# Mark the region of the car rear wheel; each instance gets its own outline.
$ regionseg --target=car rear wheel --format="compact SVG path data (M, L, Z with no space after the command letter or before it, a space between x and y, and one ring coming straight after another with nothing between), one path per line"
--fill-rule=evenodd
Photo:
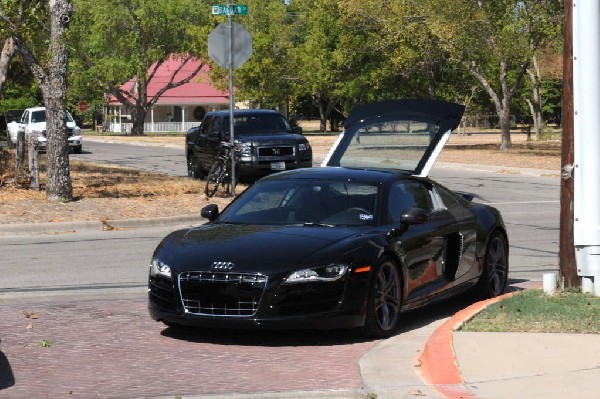
M484 299L495 297L503 293L507 286L509 266L508 245L504 236L500 231L495 231L490 238L487 246L482 273L475 288L477 296Z
M392 259L387 257L382 259L375 269L370 282L367 304L367 313L364 325L362 329L364 334L370 337L377 338L381 338L391 336L397 329L399 325L399 318L402 302L402 291L401 278L398 266Z

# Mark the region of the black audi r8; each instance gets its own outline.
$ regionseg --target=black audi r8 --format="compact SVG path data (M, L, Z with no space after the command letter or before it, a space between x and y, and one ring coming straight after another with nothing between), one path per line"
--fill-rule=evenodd
M492 297L504 292L508 277L508 238L501 215L495 208L469 201L469 196L456 193L429 179L426 175L439 151L462 116L463 107L455 104L436 101L400 100L365 105L356 108L346 120L344 130L324 162L324 167L283 172L263 178L244 192L220 213L215 204L203 208L201 215L209 220L207 224L170 233L159 245L152 256L149 277L149 309L151 317L168 325L188 325L225 328L325 328L358 327L371 337L384 337L393 334L399 325L402 312L470 290L484 297Z

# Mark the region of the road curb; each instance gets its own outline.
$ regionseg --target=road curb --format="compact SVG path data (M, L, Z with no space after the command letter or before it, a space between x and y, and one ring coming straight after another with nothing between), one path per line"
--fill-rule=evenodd
M435 330L426 343L424 348L416 362L421 366L416 369L422 380L432 387L443 397L447 399L475 399L474 394L466 388L457 361L452 342L453 332L488 306L505 298L513 296L516 292L511 292L500 296L478 302L458 312Z
M83 231L107 231L169 226L183 225L188 224L193 225L205 222L200 216L192 215L186 216L131 219L65 222L30 223L8 224L0 224L0 236L36 234L56 234L73 233Z

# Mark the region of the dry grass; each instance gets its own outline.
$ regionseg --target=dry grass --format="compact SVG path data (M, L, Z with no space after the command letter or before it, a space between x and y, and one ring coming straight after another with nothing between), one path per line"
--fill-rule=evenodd
M13 173L0 174L0 178L3 183L0 189L0 223L25 223L58 222L77 220L111 220L135 218L198 215L201 208L210 201L205 195L203 181L113 166L95 164L86 162L71 161L71 175L73 187L74 201L66 203L49 203L46 199L44 188L45 184L45 174L41 174L41 190L35 190L14 183ZM226 198L212 198L210 202L219 204L223 208L230 200ZM246 186L240 185L237 191L242 191ZM42 156L42 169L44 165Z
M0 223L31 223L82 220L111 220L135 218L198 215L201 208L208 203L217 203L221 208L229 202L229 198L205 198L203 181L119 167L71 161L71 174L75 201L67 203L50 203L46 201L45 192L18 187L14 182L14 160L4 156L0 161ZM560 168L560 141L527 142L524 135L513 135L513 150L506 152L498 151L499 134L479 135L453 135L439 158L439 162L453 162L495 165L500 167L515 166L548 170L548 175L557 174ZM156 137L99 136L102 140L121 141L142 141L155 145L183 147L184 143L182 136ZM335 140L335 135L309 136L316 160L322 160ZM43 189L45 177L43 172L41 177ZM238 194L245 186L239 186ZM43 170L43 155L41 161ZM87 135L90 139L95 137Z

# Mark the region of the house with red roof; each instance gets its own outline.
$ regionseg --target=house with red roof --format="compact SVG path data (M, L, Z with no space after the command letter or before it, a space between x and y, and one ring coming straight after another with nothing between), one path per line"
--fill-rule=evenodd
M149 132L186 131L191 127L196 126L200 123L205 113L209 111L229 108L229 93L216 88L211 84L209 74L210 66L206 63L194 78L182 85L168 90L162 94L146 116L144 127L144 131ZM190 60L178 72L177 70L183 62L181 58L172 57L164 62L158 69L148 85L147 90L147 98L152 98L173 78L173 74L176 73L174 81L182 80L199 67L201 60ZM131 119L126 107L118 101L115 96L110 95L108 99L108 105L105 123L105 128L110 131L117 131L128 132L131 128ZM136 82L134 78L122 85L121 89L132 94L135 92ZM153 70L154 64L149 70Z

